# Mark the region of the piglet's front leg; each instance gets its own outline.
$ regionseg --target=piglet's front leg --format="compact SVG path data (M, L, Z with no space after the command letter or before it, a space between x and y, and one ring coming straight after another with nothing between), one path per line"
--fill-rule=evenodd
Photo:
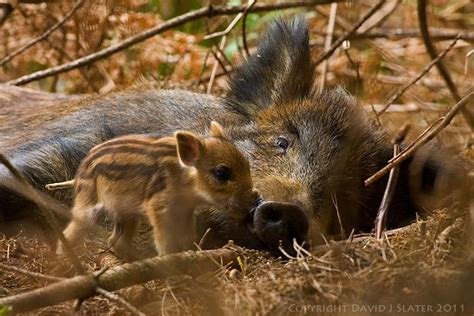
M178 203L175 205L169 205L164 207L160 205L160 199L153 199L154 198L145 203L145 209L152 227L154 236L155 246L159 255L163 255L193 249L196 238L194 212L194 208L184 208Z

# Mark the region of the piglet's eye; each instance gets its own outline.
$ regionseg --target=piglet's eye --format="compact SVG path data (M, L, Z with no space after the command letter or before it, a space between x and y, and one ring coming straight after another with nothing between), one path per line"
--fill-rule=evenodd
M276 140L276 146L280 149L285 151L286 150L287 150L290 145L290 144L289 140L285 137L283 136L279 136Z
M223 165L219 165L213 170L213 174L214 178L220 182L226 182L230 180L231 176L231 169L228 167Z

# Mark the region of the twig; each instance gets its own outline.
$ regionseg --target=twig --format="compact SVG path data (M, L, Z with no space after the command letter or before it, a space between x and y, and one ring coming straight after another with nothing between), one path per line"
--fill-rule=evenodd
M225 30L216 32L205 36L204 37L203 39L206 40L212 39L217 37L224 36L228 35L234 28L242 17L243 17L244 13L243 12L239 12L229 24ZM247 7L249 7L249 5L252 0L249 0L249 4L247 4Z
M222 70L223 71L217 71L215 75L216 78L223 77L221 76L227 75L233 72L234 70L234 68L226 67L226 71ZM200 76L202 77L196 80L196 85L197 85L201 84L210 80L211 76L212 75L208 75L204 76Z
M227 40L227 36L237 24L240 19L245 15L241 11L231 22L225 30L208 35L203 38L206 39L211 39L220 36L222 36L221 40L217 48L217 54L215 55L216 61L213 66L211 73L210 80L208 84L207 90L207 94L211 93L217 70L218 65L220 64L226 74L227 74L225 67L220 60L220 56L226 57L223 53L223 48L224 50ZM255 4L253 0L249 0L244 12L247 11Z
M386 28L378 28L374 30L369 32L362 32L359 30L348 39L374 39L381 38L394 39L392 40L399 39L421 37L420 29L406 28L398 28L394 29ZM470 41L474 41L474 32L467 31L454 29L450 30L441 29L437 28L429 28L430 34L432 39L441 40L451 40L459 36L460 40ZM342 32L336 31L333 33L334 37L339 37L345 34ZM327 32L320 32L316 31L315 33L325 36L329 33ZM309 44L314 46L314 43Z
M317 60L314 64L314 66L316 66L333 54L338 47L353 34L357 31L361 25L380 9L385 2L384 0L381 0L369 10L356 25L355 25L342 37L338 38L330 48L329 50L325 51L325 53L317 59Z
M250 56L249 50L247 45L246 34L246 22L248 13L250 9L254 6L257 1L258 0L250 0L246 8L243 13L242 24L242 37L244 49L247 57Z
M199 250L200 249L201 249L206 239L206 238L211 231L211 228L207 228L207 229L201 238L197 246Z
M356 88L355 86L356 95L358 95L359 89L359 85L361 81L360 68L360 66L358 62L354 62L349 52L349 49L344 49L343 51L352 67L355 68L356 74Z
M1 66L8 62L34 45L50 36L53 32L63 25L83 4L86 0L78 0L70 11L65 15L63 19L59 21L55 24L48 30L38 37L31 40L23 46L13 52L4 58L0 62L0 66Z
M361 33L365 33L373 29L381 24L385 23L388 19L387 17L391 15L398 7L401 2L401 0L387 0L386 2L385 0L385 5L374 15L370 18L361 26L359 30Z
M433 138L442 130L447 126L458 112L460 110L468 103L470 102L474 94L474 92L470 92L470 93L463 97L459 102L455 104L438 125L429 132L427 133L425 137L419 139L416 144L412 144L410 148L401 152L395 159L372 176L365 180L365 184L366 186L370 185L381 178L389 171L393 168L401 164L405 160L409 157L417 150Z
M423 132L419 135L418 136L411 144L404 148L402 152L409 150L412 147L421 139L440 123L443 121L444 117L440 117L429 125ZM388 161L389 163L396 159L398 157L393 157Z
M186 274L193 276L199 276L216 270L215 262L209 259L209 255L216 261L221 261L225 264L231 262L235 265L238 252L230 249L216 249L218 250L200 251L190 251L151 258L121 265L109 269L99 276L92 274L84 275L80 275L54 283L45 287L8 297L0 298L0 306L11 306L14 313L31 311L42 307L49 306L77 298L85 299L96 294L96 288L99 287L109 291L113 291L152 280L157 279L164 279L172 276Z
M470 59L474 54L474 49L470 50L466 55L465 62L464 74L466 75L468 72Z
M115 302L124 307L130 312L134 315L144 316L147 314L145 314L140 311L135 307L125 300L119 296L100 287L98 287L94 290L99 294L100 294L105 297L111 301Z
M382 115L389 107L392 104L407 90L413 85L417 83L425 74L427 74L434 65L441 61L441 60L455 45L459 39L459 34L450 45L440 54L427 65L417 76L413 78L406 84L401 87L398 92L393 95L387 102L384 106L381 111L376 114L378 116Z
M74 180L70 180L68 181L61 182L55 183L51 183L46 185L45 188L48 190L52 191L62 189L67 189L73 187L74 183Z
M227 64L228 65L232 68L233 66L232 62L229 60L222 49L219 48L221 47L215 47L216 51L219 53L219 57L223 59ZM224 68L227 68L222 70L226 73L226 75L228 74L226 69L228 68L226 67ZM224 64L221 59L222 67Z
M377 240L381 240L383 231L385 230L388 213L388 210L394 195L397 183L399 172L399 167L395 167L390 170L389 176L384 194L380 206L378 210L376 219L375 224L375 234ZM397 134L393 142L393 154L395 158L399 153L400 148L400 144L403 142L410 127L407 123Z
M219 64L219 59L217 59L213 66L211 73L210 78L207 89L206 93L209 94L211 93L213 84L216 76L217 71ZM227 39L227 35L224 35L221 39L220 43L218 47L218 51L222 51L224 49ZM225 65L223 68L225 69Z
M59 224L53 213L63 214L64 212L63 208L60 203L56 202L56 201L35 189L7 158L2 154L0 154L0 162L12 173L15 178L16 182L6 183L1 183L9 189L11 189L37 204L42 211L47 221L60 241L63 245L66 253L71 260L73 265L77 272L82 274L86 271L80 262L78 257L63 234Z
M340 230L341 239L344 239L345 235L345 231L343 225L341 216L339 210L338 205L337 198L335 194L331 194L331 199L336 211L337 216Z
M211 55L212 48L210 49L208 49L204 58L204 59L199 76L197 80L196 80L194 84L194 88L196 89L202 81L201 80L204 74L207 67L207 63L210 55Z
M437 53L429 34L427 22L426 5L426 0L418 0L417 10L419 21L419 26L422 37L428 53L431 59L436 59ZM459 102L461 98L456 86L454 83L448 70L444 63L440 60L436 65L439 72L441 76L444 80L456 102ZM460 110L463 116L472 130L474 131L474 114L467 107Z
M333 34L335 26L335 23L337 11L337 3L332 3L330 8L330 12L328 21L327 34L325 39L324 50L327 51L329 50L332 42ZM325 87L326 79L327 78L328 64L329 59L325 59L323 63L323 67L322 71L320 84L319 88L319 92L322 93Z
M172 28L204 17L210 17L222 15L230 15L244 11L246 6L209 6L189 12L171 19L157 26L132 36L121 42L96 52L59 66L36 72L7 82L7 84L14 85L22 85L30 82L61 73L78 68L96 61L110 56L129 47ZM305 0L303 1L289 1L272 4L262 4L254 5L251 10L253 12L258 12L308 6L313 6L319 4L325 4L335 2L341 2L344 0Z
M0 263L0 269L7 271L9 271L19 273L37 279L39 279L50 282L57 282L63 280L64 280L64 278L56 277L43 274L31 271L16 267Z

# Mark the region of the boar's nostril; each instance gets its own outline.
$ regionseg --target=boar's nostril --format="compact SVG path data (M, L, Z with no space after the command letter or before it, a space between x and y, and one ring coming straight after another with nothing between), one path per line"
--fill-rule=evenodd
M294 254L293 242L294 238L300 245L307 240L308 226L308 219L305 213L301 208L294 204L281 202L265 201L253 211L253 228L258 237L268 246L270 251L276 255L281 255L279 248L280 244L287 253Z

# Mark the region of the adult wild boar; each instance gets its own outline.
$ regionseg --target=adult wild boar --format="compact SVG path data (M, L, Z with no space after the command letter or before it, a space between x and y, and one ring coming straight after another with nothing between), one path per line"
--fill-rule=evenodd
M211 119L221 123L225 127L227 135L249 156L255 185L266 202L251 212L245 222L235 222L217 212L202 211L198 216L198 228L201 233L210 227L211 231L205 238L205 247L217 247L230 239L243 246L277 251L279 240L287 251L291 251L293 239L313 243L320 242L321 236L347 234L353 231L370 231L385 187L386 177L370 187L364 187L363 181L383 166L392 155L391 146L384 133L374 128L353 97L340 88L319 94L313 91L315 76L310 56L308 26L302 18L291 21L277 21L273 23L255 53L237 69L230 80L227 94L224 98L179 90L157 90L149 87L139 88L71 101L52 103L37 108L33 105L17 109L6 103L1 111L9 116L3 122L2 149L36 187L43 188L45 184L72 179L81 160L93 146L115 136L133 133L153 133L159 135L169 135L179 128L203 132ZM388 226L393 227L408 222L422 206L418 203L420 195L429 194L448 169L424 153L423 158L406 161L402 166L394 200L389 211ZM1 218L7 226L12 220L32 216L31 204L4 188L0 193ZM70 192L58 192L57 198L70 202ZM1 181L6 182L11 175L2 167L0 171Z

